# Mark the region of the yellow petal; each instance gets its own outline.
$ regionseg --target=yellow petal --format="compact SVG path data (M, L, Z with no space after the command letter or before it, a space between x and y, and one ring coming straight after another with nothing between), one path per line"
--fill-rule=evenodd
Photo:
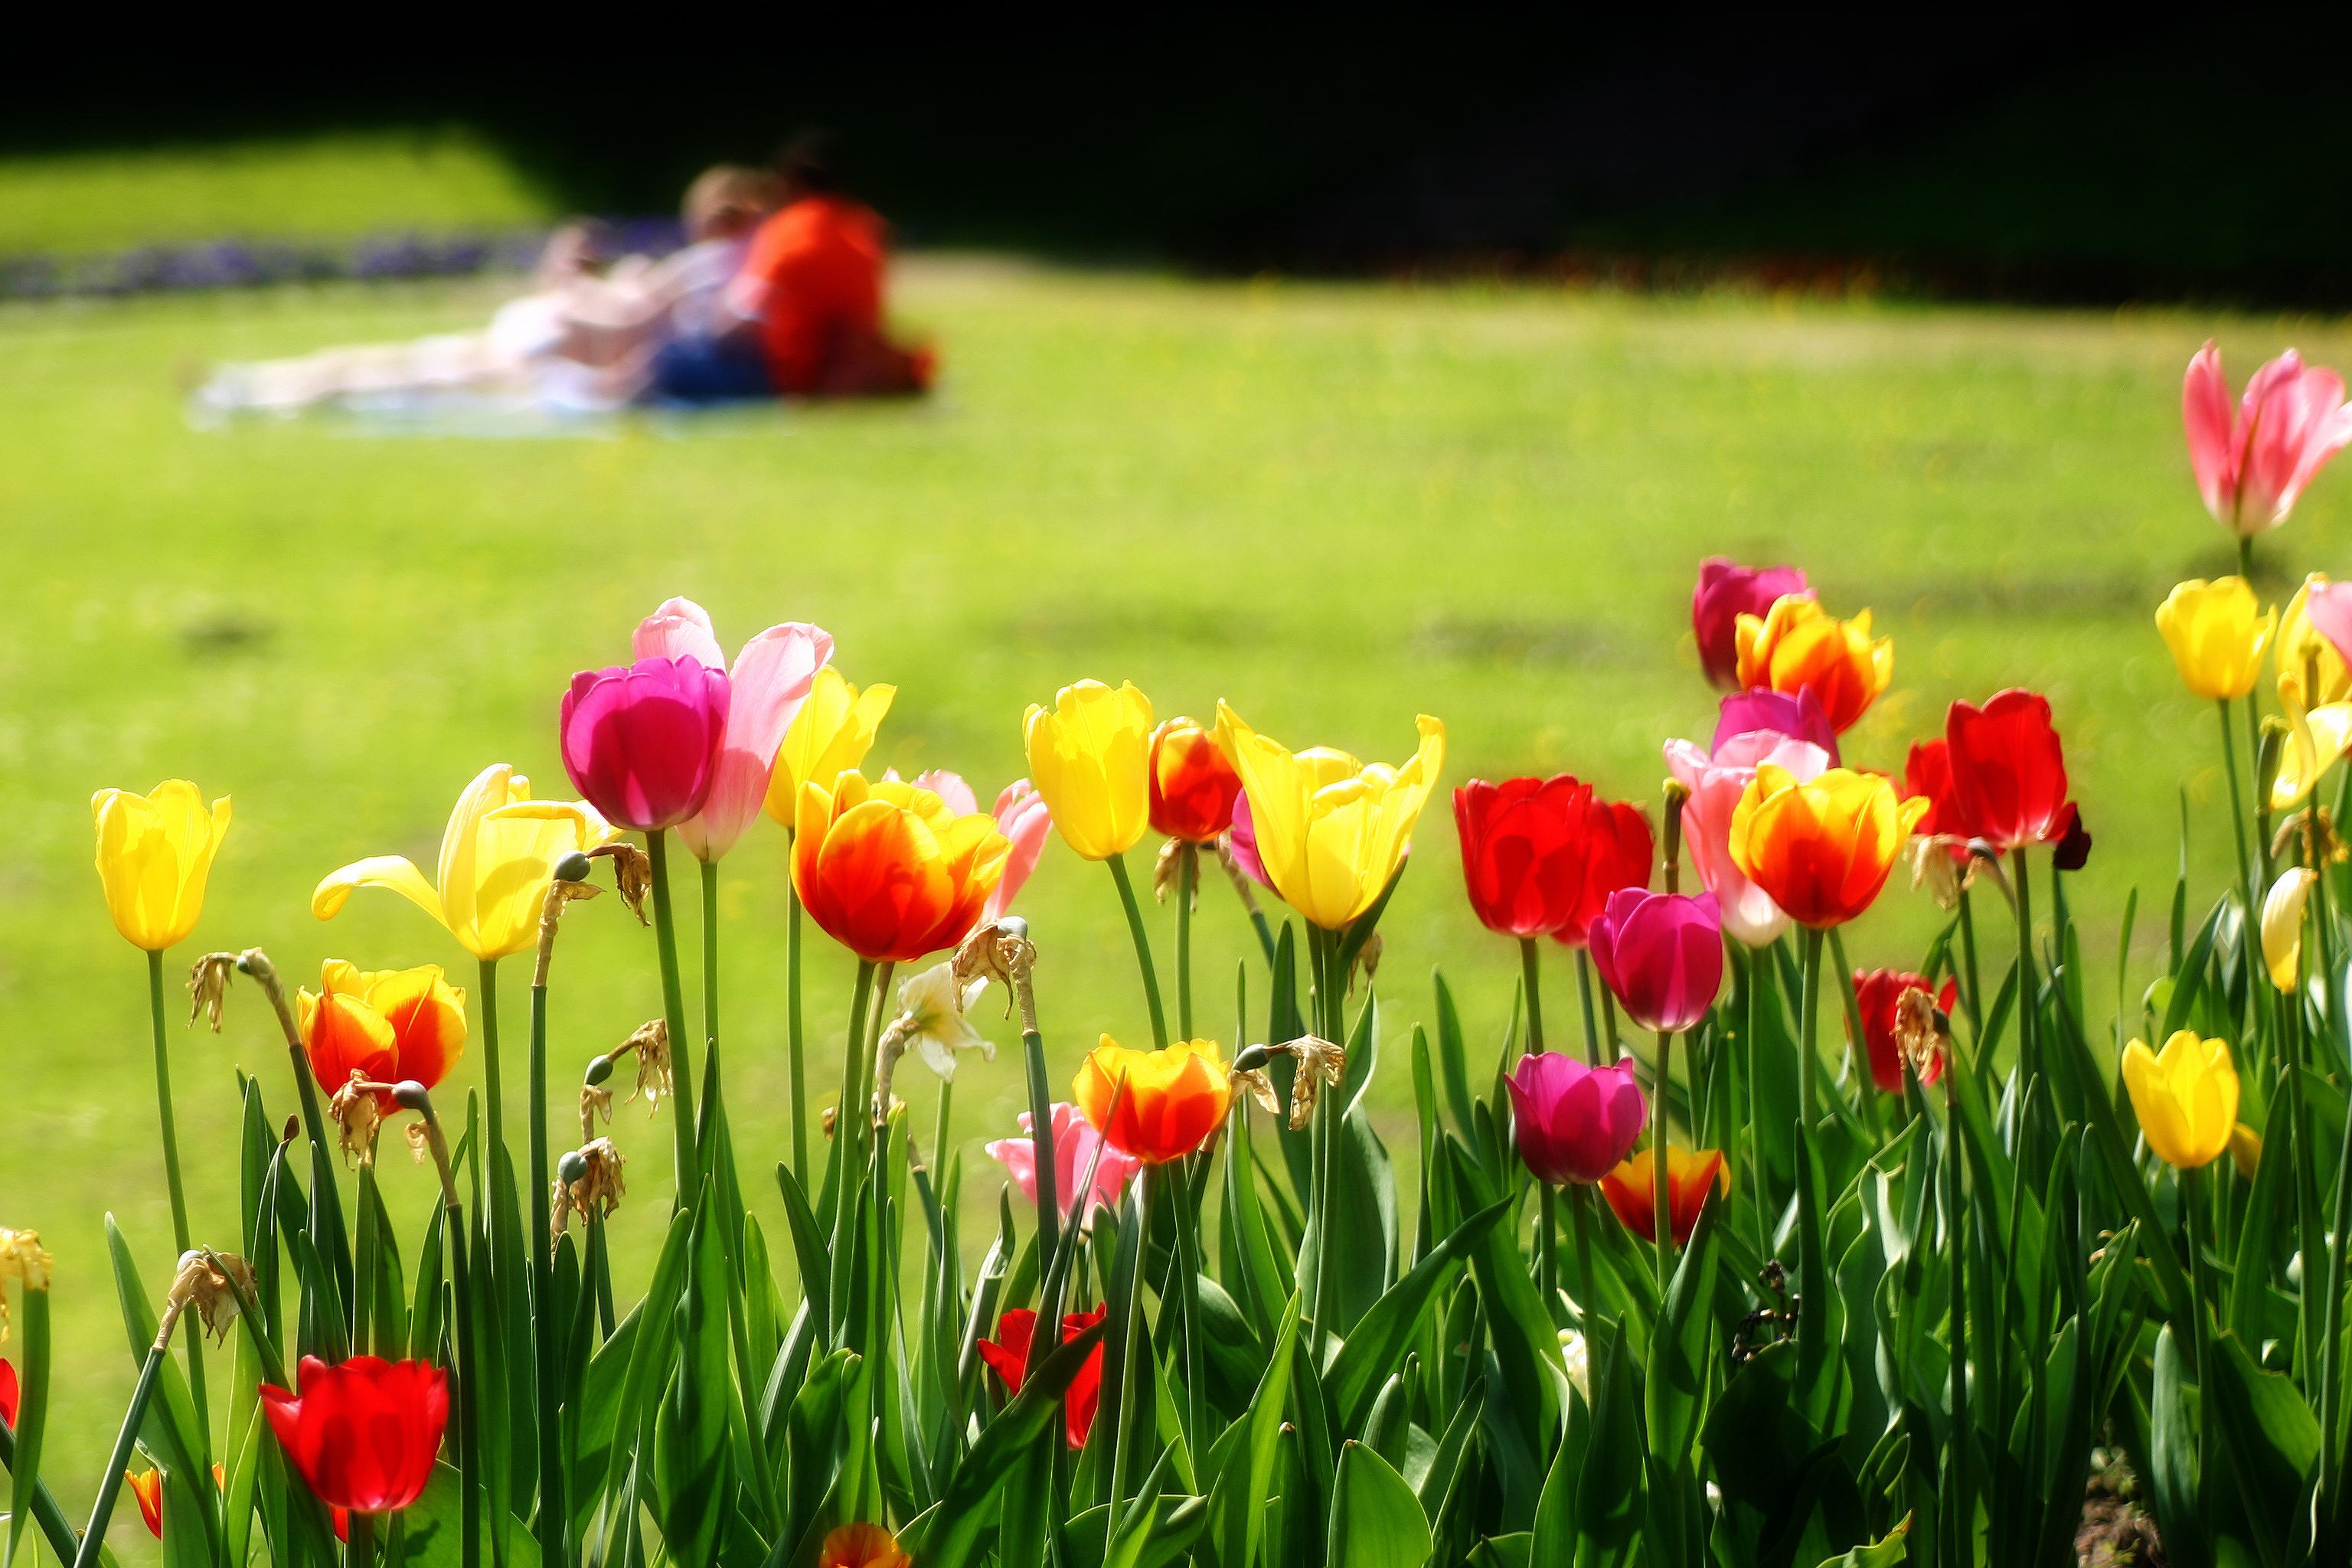
M2303 916L2316 874L2308 868L2294 867L2283 873L2266 894L2261 916L2261 934L2263 955L2273 984L2282 992L2292 993L2295 989L2299 967Z
M2290 730L2290 744L2284 748L2271 797L2273 812L2284 812L2298 805L2352 743L2352 701L2331 702L2305 711L2299 702L2300 687L2282 682L2278 690Z
M353 888L383 887L407 898L438 921L446 923L437 893L414 864L404 857L382 856L358 861L332 872L317 885L311 900L311 913L320 921L331 920L341 910Z

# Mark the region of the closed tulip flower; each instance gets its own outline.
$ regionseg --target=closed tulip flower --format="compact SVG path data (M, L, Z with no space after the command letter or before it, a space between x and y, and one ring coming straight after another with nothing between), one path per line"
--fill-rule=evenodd
M206 808L195 784L171 779L143 796L118 789L100 790L91 797L96 831L96 864L110 914L119 932L134 946L160 952L185 939L200 916L210 867L231 822L231 801L224 796Z
M1140 839L1150 822L1152 716L1150 701L1130 682L1114 689L1097 681L1085 680L1059 690L1052 709L1032 704L1024 720L1024 741L1031 777L1064 841L1084 858L1100 861L1123 854Z
M2147 1144L2166 1163L2182 1170L2200 1169L2227 1151L2236 1122L2241 1086L2226 1043L2217 1038L2203 1038L2185 1028L2172 1035L2160 1053L2152 1052L2143 1040L2133 1040L2120 1060L2123 1080Z
M1755 568L1738 565L1723 556L1702 560L1693 596L1692 619L1702 667L1710 684L1730 690L1738 687L1738 620L1743 614L1764 617L1777 600L1786 595L1803 595L1809 593L1803 571L1787 566Z
M2294 993L2299 980L2303 918L2311 890L2318 875L2307 867L2292 867L2285 870L2272 886L2264 899L2260 922L2261 940L2266 969L2273 985L2282 993Z
M449 931L466 951L481 960L497 960L534 944L544 900L556 864L567 856L611 842L615 832L596 809L584 803L533 800L529 779L501 763L483 770L459 796L446 825L434 883L404 857L374 857L345 866L320 881L310 906L316 919L330 920L342 909L354 887L383 887L405 897Z
M133 1495L142 1521L152 1536L159 1541L163 1535L163 1477L158 1469L151 1468L143 1471L124 1471L124 1482Z
M1832 618L1812 597L1790 595L1776 601L1765 616L1742 615L1738 623L1738 679L1744 688L1764 688L1790 697L1808 690L1818 700L1833 730L1843 735L1885 689L1891 680L1893 656L1892 639L1871 639L1871 613L1865 609L1849 621Z
M1939 993L1925 974L1880 969L1854 973L1856 1001L1864 1037L1860 1044L1873 1083L1881 1092L1902 1093L1906 1086L1905 1054L1897 1033L1904 995L1916 990L1927 996L1942 1011L1948 1014L1957 1002L1957 983L1948 980ZM1921 1085L1932 1085L1940 1079L1946 1063L1940 1051L1927 1058L1916 1071Z
M726 665L709 615L692 600L672 597L639 625L632 642L636 658L686 658L729 674L727 707L713 779L700 809L677 825L680 840L701 860L714 863L730 850L760 815L787 731L811 694L816 674L831 657L834 642L829 633L807 624L787 623L769 627L746 642L730 668Z
M677 826L701 810L716 779L730 706L728 674L690 658L641 658L633 664L575 674L560 708L560 734L565 771L583 796L615 826L651 833Z
M1724 962L1718 906L1712 893L1695 898L1626 889L1612 894L1589 935L1593 961L1609 988L1636 1024L1660 1033L1678 1033L1693 1027L1707 1013L1720 989Z
M258 1391L262 1410L294 1468L319 1500L331 1506L373 1514L405 1509L421 1496L432 1474L449 1412L446 1373L423 1361L387 1362L373 1356L356 1356L333 1366L307 1354L299 1363L298 1393L265 1384Z
M981 814L956 815L936 793L892 779L872 783L852 769L840 774L830 790L813 781L803 784L793 852L793 883L803 904L817 925L866 962L907 963L961 942L978 923L982 909L1002 880L1011 847L992 818Z
M1579 941L1612 891L1648 880L1651 842L1647 820L1636 808L1600 802L1590 785L1563 773L1549 779L1472 780L1454 792L1455 823L1470 903L1481 923L1499 934L1521 938L1574 931ZM1620 834L1620 813L1630 818Z
M1838 734L1814 694L1809 689L1792 696L1760 689L1732 693L1720 700L1717 723L1709 750L1720 752L1738 736L1767 732L1813 744L1826 753L1831 766L1839 765Z
M440 967L429 965L404 971L362 972L346 961L330 960L323 966L320 991L300 990L297 999L298 1031L320 1086L332 1093L344 1088L355 1071L370 1080L388 1084L415 1079L429 1089L437 1086L461 1054L467 1037L466 992L447 984ZM394 1109L393 1096L381 1090L376 1097L384 1111Z
M1786 768L1762 764L1733 814L1727 848L1736 866L1794 921L1821 930L1852 921L1868 908L1882 889L1907 837L1929 808L1924 799L1899 800L1894 784L1883 777L1836 768L1802 782Z
M2255 595L2242 577L2231 576L2210 582L2191 579L2176 585L2156 613L2155 621L2184 683L2193 695L2211 700L2233 700L2249 694L2260 676L2263 656L2278 622L2276 609L2258 612Z
M1127 1184L1141 1165L1135 1158L1108 1145L1081 1110L1068 1102L1055 1101L1051 1110L1056 1207L1061 1220L1067 1224L1075 1212L1084 1226L1097 1208L1116 1208ZM1012 1184L1034 1205L1038 1196L1033 1117L1025 1110L1018 1115L1023 1135L985 1143L983 1151L1004 1166ZM1095 1173L1092 1186L1081 1194L1078 1184L1090 1168Z
M1669 1226L1674 1245L1685 1246L1712 1190L1730 1191L1729 1172L1720 1150L1709 1149L1692 1152L1670 1145L1667 1151ZM1604 1198L1625 1227L1645 1242L1656 1242L1654 1161L1650 1152L1630 1157L1602 1177L1600 1185Z
M877 683L860 689L829 664L814 671L808 695L788 726L774 762L766 797L768 815L789 830L795 826L801 782L815 782L829 788L840 773L862 767L896 695L895 686Z
M2074 824L2063 752L2046 697L2011 688L1998 693L1981 708L1956 701L1948 711L1946 734L1953 811L1974 837L1987 840L1998 850L2059 842Z
M1524 1164L1538 1179L1550 1184L1594 1184L1627 1157L1647 1121L1648 1107L1630 1058L1596 1068L1559 1053L1545 1051L1525 1054L1505 1081L1512 1102L1516 1142Z
M1209 843L1226 831L1232 820L1234 802L1242 790L1240 781L1208 730L1192 719L1181 717L1166 721L1151 732L1150 746L1150 821L1153 830L1169 837L1196 843Z
M1416 720L1420 746L1402 767L1363 763L1349 753L1323 747L1295 752L1255 731L1223 702L1220 702L1218 737L1246 791L1256 854L1273 887L1303 918L1324 930L1342 930L1370 909L1394 879L1410 847L1411 834L1443 767L1446 734L1442 721L1424 714Z
M1147 1164L1161 1164L1193 1152L1223 1124L1230 1102L1231 1088L1226 1065L1217 1043L1203 1039L1181 1041L1160 1049L1146 1051L1121 1047L1107 1034L1082 1064L1074 1081L1073 1100L1109 1145Z
M2263 365L2248 384L2233 419L2221 355L2210 340L2191 360L2183 382L2183 417L2190 458L2201 498L2214 520L2241 539L2252 537L2283 523L2316 472L2352 438L2352 406L2347 406L2343 379L2333 370L2305 365L2293 349Z
M1028 1309L1013 1308L1001 1313L995 1340L979 1340L974 1347L981 1360L997 1375L1009 1394L1017 1394L1024 1382L1037 1314ZM1066 1442L1072 1451L1083 1449L1097 1412L1102 1374L1103 1345L1098 1340L1068 1387L1064 1399ZM1065 1314L1059 1343L1066 1343L1105 1320L1106 1310L1099 1306L1095 1310Z

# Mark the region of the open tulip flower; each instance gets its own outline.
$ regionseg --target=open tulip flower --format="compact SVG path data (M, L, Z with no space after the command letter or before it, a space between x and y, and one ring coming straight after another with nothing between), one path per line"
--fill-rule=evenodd
M1035 1311L1016 1307L1000 1314L995 1340L979 1340L974 1347L982 1362L998 1376L1009 1394L1017 1394L1024 1384L1035 1328ZM1104 1350L1098 1340L1070 1384L1063 1400L1066 1445L1073 1451L1084 1448L1098 1409ZM1101 1305L1092 1310L1064 1315L1060 1342L1066 1344L1104 1320L1107 1310Z
M157 953L186 939L201 913L209 869L231 822L231 801L224 796L206 808L194 784L170 779L144 796L116 788L97 791L91 803L96 829L96 864L109 911L119 932L136 947Z
M1904 996L1916 991L1929 998L1938 1009L1948 1014L1957 1003L1957 984L1948 979L1939 993L1923 974L1883 969L1854 973L1856 1004L1864 1033L1862 1047L1872 1082L1881 1092L1902 1093L1906 1087L1906 1069L1898 1028ZM1946 1064L1940 1052L1928 1058L1916 1071L1922 1086L1937 1083Z
M321 921L338 914L355 887L380 887L402 894L442 924L470 954L486 961L510 955L534 944L546 892L556 864L567 855L611 842L615 833L601 814L587 803L532 800L530 781L501 763L484 769L458 797L444 831L435 882L428 883L415 864L401 857L374 857L343 867L321 880L312 894L311 913Z
M1730 1173L1721 1150L1708 1149L1694 1152L1670 1144L1666 1151L1669 1223L1672 1243L1678 1247L1687 1243L1711 1191L1730 1192ZM1626 1159L1601 1178L1601 1192L1622 1225L1644 1242L1656 1243L1654 1161L1653 1152L1643 1151Z
M714 784L730 705L729 676L690 657L637 658L634 664L576 673L561 704L559 729L565 771L583 798L617 827L652 833L678 826L701 810Z
M1733 863L1792 920L1810 928L1825 929L1856 919L1875 900L1907 837L1929 809L1925 798L1898 799L1894 784L1884 777L1836 768L1802 781L1785 768L1762 763L1733 813L1728 846Z
M2231 700L2252 692L2260 676L2263 658L2278 622L2277 609L2258 612L2255 595L2243 577L2231 576L2210 582L2196 578L2177 584L2156 612L2155 621L2185 685L2192 694L2209 700Z
M300 990L297 999L299 1034L319 1085L331 1093L343 1089L355 1072L380 1084L415 1080L429 1089L437 1086L461 1054L467 1037L466 993L446 984L441 968L430 965L403 971L362 972L346 961L330 960L323 965L320 991ZM391 1094L380 1091L377 1098L383 1110L393 1109Z
M1556 1052L1531 1052L1522 1057L1505 1081L1512 1102L1516 1142L1523 1163L1538 1180L1555 1185L1596 1183L1628 1156L1648 1120L1648 1106L1630 1058L1596 1068Z
M1850 729L1892 681L1893 648L1891 638L1871 639L1871 613L1865 609L1849 621L1832 618L1811 595L1788 595L1776 601L1765 615L1742 614L1738 620L1738 678L1742 687L1768 689L1789 697L1810 691L1820 703L1833 730L1841 734Z
M431 1477L449 1413L449 1384L445 1371L424 1361L390 1362L373 1356L358 1356L332 1365L308 1354L299 1361L297 1393L266 1384L258 1391L263 1412L293 1467L321 1502L363 1513L382 1513L407 1508L422 1495Z
M1400 767L1363 763L1349 753L1323 747L1295 752L1256 731L1221 700L1217 734L1247 794L1255 852L1276 891L1306 920L1327 931L1341 931L1376 904L1402 865L1415 824L1444 765L1445 726L1427 714L1416 719L1420 743L1414 755Z
M1128 1184L1142 1164L1137 1158L1107 1144L1078 1106L1056 1100L1051 1110L1055 1203L1059 1218L1066 1224L1076 1215L1083 1226L1098 1208L1116 1209ZM1020 1112L1021 1136L993 1141L984 1145L985 1152L1003 1165L1012 1183L1033 1205L1038 1200L1033 1113ZM1090 1168L1094 1173L1092 1185L1083 1194L1077 1189Z
M844 771L861 768L897 693L895 686L878 683L859 689L829 663L814 671L808 694L786 729L775 758L765 799L768 815L787 829L795 829L800 784L812 781L828 786Z
M826 1534L819 1549L816 1568L909 1568L910 1559L889 1531L882 1525L862 1522L841 1525Z
M1747 568L1720 556L1703 559L1693 595L1692 621L1703 669L1709 683L1727 689L1738 688L1738 622L1742 614L1764 617L1777 600L1788 595L1806 595L1809 592L1803 571L1790 566Z
M1206 1038L1176 1042L1164 1048L1146 1051L1124 1048L1106 1034L1081 1064L1073 1085L1073 1100L1108 1144L1147 1165L1161 1164L1193 1152L1223 1124L1230 1103L1231 1084L1220 1046Z
M2275 680L2284 705L2300 706L2306 710L2352 700L2352 667L2336 642L2345 632L2340 616L2335 637L2321 631L2312 616L2312 605L2336 597L2336 584L2326 574L2311 573L2290 599L2278 622L2271 645Z
M2171 1035L2160 1053L2151 1051L2143 1040L2132 1040L2120 1060L2123 1081L2148 1147L2168 1164L2184 1171L2203 1168L2227 1151L2236 1124L2241 1085L2225 1041L2203 1037L2186 1028Z
M1023 722L1031 780L1050 809L1054 826L1072 849L1087 860L1107 860L1123 854L1140 840L1150 820L1152 710L1148 698L1130 682L1115 689L1092 679L1061 689L1051 710L1033 703Z
M1015 780L1000 792L991 815L1011 847L1002 879L984 907L981 924L1004 916L1036 866L1052 828L1050 811L1029 780L1023 778ZM950 812L960 817L978 811L977 796L969 783L953 772L936 770L919 774L913 784L939 795Z
M2190 459L2201 498L2215 521L2240 538L2250 538L2282 524L2317 470L2352 439L2352 406L2346 405L2344 380L2333 370L2306 365L2292 348L2261 367L2249 381L2233 418L2220 353L2210 340L2191 360L2184 378L2182 411Z
M992 819L976 812L957 816L936 793L895 780L870 783L855 769L840 773L830 789L813 781L803 784L792 871L799 898L818 926L867 962L907 963L958 942L972 930L1003 875L1012 847Z
M1789 926L1789 917L1738 867L1728 851L1731 820L1759 766L1769 763L1801 780L1816 777L1834 764L1834 755L1814 742L1760 729L1721 739L1713 756L1685 741L1668 741L1664 751L1670 773L1690 793L1683 806L1683 842L1704 887L1716 897L1724 931L1748 948L1763 946L1776 940Z
M633 638L633 655L639 659L686 659L728 673L727 707L713 778L699 811L677 825L680 839L697 858L708 862L722 858L760 815L786 732L811 693L816 673L831 658L834 643L828 632L803 623L785 623L767 628L746 642L730 668L726 665L709 615L691 599L667 599L639 625Z
M1946 741L1952 808L1969 834L2004 851L2022 846L2058 843L2074 825L2063 752L2046 697L2012 688L1998 693L1980 709L1965 702L1953 702L1948 716Z
M1646 886L1652 867L1653 839L1646 816L1633 805L1600 800L1591 786L1565 773L1549 779L1472 780L1454 793L1454 816L1472 910L1490 931L1517 938L1549 934L1580 946L1611 894L1627 886Z
M1209 731L1191 717L1176 717L1164 721L1151 732L1150 746L1150 819L1152 830L1171 838L1199 844L1212 842L1228 828L1242 784Z
M1683 1033L1702 1019L1720 991L1724 963L1719 911L1714 894L1693 897L1626 889L1613 894L1590 932L1593 963L1629 1016L1643 1027L1662 1033Z

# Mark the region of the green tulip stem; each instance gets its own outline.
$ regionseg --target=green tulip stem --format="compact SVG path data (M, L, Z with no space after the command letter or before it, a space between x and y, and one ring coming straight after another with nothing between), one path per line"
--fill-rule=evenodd
M1539 992L1539 953L1537 939L1529 935L1519 940L1523 985L1528 1027L1525 1054L1538 1054L1546 1051Z
M1164 1049L1170 1043L1159 984L1147 931L1123 855L1115 853L1105 860L1122 900L1144 987L1155 1047Z
M569 1328L556 1320L551 1212L552 1200L546 1086L548 1017L547 959L551 950L543 937L530 992L528 1100L529 1108L528 1151L530 1171L530 1228L525 1235L534 1368L540 1505L534 1517L541 1557L551 1567L562 1561L565 1519L561 1501L563 1481L558 1337ZM354 1561L363 1561L357 1552L358 1536L353 1535ZM352 1515L354 1529L362 1515Z
M2243 785L2233 738L2229 699L2223 698L2217 702L2221 742L2231 806L2232 837L2239 867L2240 885L2249 898L2259 899L2260 894L2253 874L2248 841L2248 823ZM2253 714L2254 705L2250 696L2245 701L2250 719ZM2258 911L2258 902L2249 908Z
M1594 1278L1591 1247L1591 1211L1596 1189L1580 1183L1566 1189L1579 1274L1580 1296L1577 1303L1580 1328L1590 1343L1595 1331L1594 1316L1599 1292Z
M1748 1115L1744 1139L1751 1165L1751 1191L1757 1255L1760 1261L1771 1257L1768 1161L1764 1142L1764 1121L1761 1082L1765 1066L1760 1038L1759 972L1769 962L1763 948L1749 952L1746 992L1746 1014L1743 1038Z
M174 1102L170 1076L163 994L163 952L156 950L147 952L150 1006L156 1089L167 1187L177 1257L186 1255L192 1244L176 1134ZM190 1393L208 1462L211 1433L200 1334L190 1335L187 1354Z
M1132 1231L1122 1226L1118 1263L1126 1283L1120 1328L1118 1400L1111 1409L1114 1426L1106 1553L1123 1511L1132 1459L1128 1436L1137 1399L1150 1397L1138 1352L1142 1323L1140 1300L1145 1283L1144 1257L1149 1248L1150 1190L1158 1184L1149 1175L1129 1184L1133 1197ZM1044 1337L1057 1343L1050 1331Z
M1662 1302L1671 1279L1674 1245L1671 1225L1671 1197L1666 1114L1675 1036L1670 1029L1657 1032L1657 1074L1653 1121L1653 1200L1657 1279Z
M1802 941L1802 982L1801 1002L1800 1077L1801 1080L1801 1110L1808 1137L1819 1121L1821 1101L1819 1089L1818 1023L1823 934L1819 929L1806 928Z
M2209 1404L2218 1397L2213 1364L2207 1300L2210 1284L2205 1257L2206 1194L2200 1168L2189 1167L2179 1170L2181 1205L2186 1215L2195 1363L2200 1397ZM2210 1474L2213 1458L2208 1436L2213 1422L2199 1422L2200 1475Z
M667 867L666 829L655 829L646 834L654 897L656 931L674 1086L673 1106L676 1151L677 1202L682 1208L697 1202L701 1184L700 1159L697 1141L690 1051L688 1047L676 936L676 923Z
M1175 960L1177 979L1179 1037L1188 1040L1193 1037L1193 1020L1192 974L1192 920L1197 891L1199 847L1186 840L1179 846L1175 918Z
M2323 1432L2339 1432L2344 1394L2341 1355L2347 1272L2347 1232L2352 1232L2352 1118L2347 1118L2337 1169L2326 1255L2326 1273L2321 1363L2319 1411ZM2322 1479L2320 1494L2326 1510L2332 1510L2338 1502L2344 1482L2346 1457L2342 1445L2328 1441L2322 1444ZM2297 1136L2302 1137L2304 1124L2298 1121Z
M72 1563L72 1568L98 1568L109 1523L123 1483L138 1434L157 1381L160 1368L167 1354L169 1321L165 1331L147 1351L107 1468L102 1473L89 1519ZM150 956L160 961L159 952Z
M787 899L786 944L788 1050L790 1077L791 1141L793 1173L804 1194L808 1189L806 1080L802 997L803 908L790 867L793 836L788 830L786 889Z
M1599 1028L1595 1006L1592 968L1589 949L1579 947L1576 963L1584 1032L1585 1059L1587 1066L1597 1065L1599 1060L1598 1041Z
M1957 1071L1948 1070L1944 1076L1947 1093L1943 1171L1947 1245L1949 1251L1950 1302L1949 1366L1951 1514L1957 1562L1971 1561L1968 1549L1973 1532L1972 1511L1971 1420L1969 1406L1966 1273L1968 1211L1965 1206L1965 1173L1961 1146Z
M1192 1451L1205 1453L1210 1437L1204 1395L1202 1364L1204 1331L1201 1316L1201 1282L1202 1253L1199 1211L1190 1200L1185 1169L1192 1162L1189 1158L1160 1166L1155 1173L1165 1183L1175 1210L1175 1229L1183 1319L1184 1412L1186 1439Z

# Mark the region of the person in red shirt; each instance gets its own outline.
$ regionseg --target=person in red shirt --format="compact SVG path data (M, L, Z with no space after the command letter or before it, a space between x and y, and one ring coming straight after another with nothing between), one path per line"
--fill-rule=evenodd
M784 186L784 204L759 227L728 297L734 309L753 324L770 384L780 395L822 396L912 395L928 390L935 368L929 349L902 347L889 341L884 327L884 279L887 258L887 226L877 213L842 192L829 144L821 135L804 133L787 145L778 162Z

